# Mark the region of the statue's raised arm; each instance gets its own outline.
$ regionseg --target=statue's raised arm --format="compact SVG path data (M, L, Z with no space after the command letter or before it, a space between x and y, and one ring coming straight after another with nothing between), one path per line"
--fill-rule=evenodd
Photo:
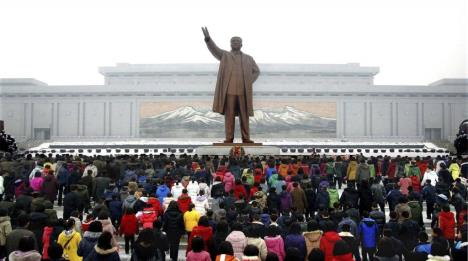
M211 38L208 31L207 27L202 27L202 29L205 39L205 41L209 50L216 59L221 60L221 58L224 52L226 52L226 51L219 48L214 42Z

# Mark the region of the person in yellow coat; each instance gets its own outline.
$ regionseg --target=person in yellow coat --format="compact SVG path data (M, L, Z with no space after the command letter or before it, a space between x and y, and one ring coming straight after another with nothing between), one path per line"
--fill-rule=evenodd
M454 181L455 180L460 176L461 169L459 164L460 162L460 160L458 158L457 160L453 159L448 169L450 172Z
M82 261L82 257L78 256L77 252L79 244L82 238L80 234L74 230L74 219L68 219L65 224L65 230L60 233L58 237L57 243L62 246L63 250L63 259L71 261Z
M348 164L346 177L347 181L351 182L355 182L357 177L357 170L358 164L356 160L353 156L351 156Z
M188 211L185 212L183 216L185 228L189 238L193 228L198 225L198 222L200 218L200 216L199 212L195 210L195 205L192 203L190 203Z

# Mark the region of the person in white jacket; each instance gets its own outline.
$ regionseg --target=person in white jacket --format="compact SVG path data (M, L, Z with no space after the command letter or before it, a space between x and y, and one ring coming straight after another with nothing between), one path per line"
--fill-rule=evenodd
M193 202L195 206L195 210L199 212L200 214L200 216L205 216L207 211L209 208L208 198L205 194L203 190L200 190L199 194Z
M430 180L432 186L436 186L436 184L438 181L438 176L436 172L434 171L432 166L428 166L425 173L423 178L421 182L422 185L426 184L426 180Z
M176 183L172 186L171 191L171 195L172 193L173 198L178 199L178 197L182 194L182 190L184 189L183 185L178 181L176 181Z
M164 213L167 209L170 203L170 202L174 201L178 200L177 199L173 197L172 193L168 193L166 197L164 199L162 204Z
M82 177L86 177L88 174L88 170L91 170L92 172L91 176L94 178L97 176L98 172L98 170L96 166L91 163L89 163L85 168L83 172L83 173Z
M187 186L186 188L190 197L193 203L195 201L197 196L199 192L199 186L197 181L191 180Z

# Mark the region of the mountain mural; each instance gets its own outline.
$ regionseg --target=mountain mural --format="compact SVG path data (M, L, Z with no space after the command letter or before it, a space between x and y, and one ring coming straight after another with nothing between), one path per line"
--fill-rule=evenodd
M188 106L184 106L171 111L140 119L140 135L143 137L170 137L178 138L191 137L196 138L213 137L222 138L224 135L224 116L207 109L198 109ZM336 119L321 117L316 116L310 112L299 110L291 106L286 106L282 108L264 108L254 110L254 116L250 118L250 123L251 135L259 137L290 137L290 135L296 135L293 137L308 137L312 135L323 137L334 137L336 132ZM236 134L238 128L236 125Z

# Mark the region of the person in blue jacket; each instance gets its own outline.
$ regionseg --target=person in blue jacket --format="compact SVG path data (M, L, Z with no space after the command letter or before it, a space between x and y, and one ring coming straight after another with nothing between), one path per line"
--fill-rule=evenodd
M164 199L170 191L169 187L165 184L164 183L160 185L159 185L156 191L156 196L160 202L162 204L164 201Z
M362 251L362 260L364 261L370 260L374 260L374 256L376 249L377 240L378 232L378 227L374 219L369 218L369 214L367 211L363 211L363 218L359 224L359 234L361 235Z

